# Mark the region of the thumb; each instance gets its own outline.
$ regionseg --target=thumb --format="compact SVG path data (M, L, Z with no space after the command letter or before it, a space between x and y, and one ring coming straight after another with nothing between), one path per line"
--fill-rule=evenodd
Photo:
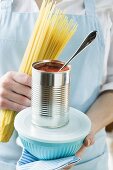
M86 149L85 145L82 145L82 146L76 154L77 157L81 158L82 154L84 153Z
M91 133L88 135L87 136L84 141L84 145L87 147L88 147L94 144L95 142L94 135L95 134Z
M87 135L82 146L76 154L76 156L81 157L82 155L85 151L87 147L89 147L95 143L94 134L93 133L89 133L91 134Z

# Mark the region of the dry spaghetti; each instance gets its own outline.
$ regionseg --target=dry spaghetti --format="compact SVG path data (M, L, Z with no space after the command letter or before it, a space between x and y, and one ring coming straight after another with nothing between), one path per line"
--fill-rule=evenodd
M34 29L30 39L23 58L21 65L19 69L20 72L27 73L28 75L32 75L31 74L32 63L41 60L45 59L49 59L54 60L52 59L57 59L60 54L68 42L75 32L77 28L77 25L73 23L73 21L68 19L68 17L64 15L62 11L56 9L56 3L55 3L51 0L43 0L43 2L40 11L39 16L34 27ZM0 118L1 122L0 127L0 140L1 142L5 142L9 141L14 129L14 121L15 115L16 115L14 111L6 110L2 110L1 113Z

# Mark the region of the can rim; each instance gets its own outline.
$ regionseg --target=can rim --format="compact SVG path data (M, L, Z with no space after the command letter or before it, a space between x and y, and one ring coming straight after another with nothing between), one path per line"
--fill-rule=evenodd
M54 73L59 74L60 74L68 72L70 72L71 68L71 65L67 65L67 67L70 69L59 72L53 71L49 72L49 70L48 72L41 70L36 69L35 67L37 64L48 63L50 62L55 63L61 64L62 66L66 63L65 62L58 60L41 60L37 62L34 62L32 65L32 69L37 70L35 71L40 72L48 74L49 73L49 74L52 73L56 74Z

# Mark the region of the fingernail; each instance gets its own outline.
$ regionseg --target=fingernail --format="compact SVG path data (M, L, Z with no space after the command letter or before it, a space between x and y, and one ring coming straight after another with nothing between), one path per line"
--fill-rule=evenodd
M92 140L88 139L87 144L87 146L90 146L91 145L91 141Z

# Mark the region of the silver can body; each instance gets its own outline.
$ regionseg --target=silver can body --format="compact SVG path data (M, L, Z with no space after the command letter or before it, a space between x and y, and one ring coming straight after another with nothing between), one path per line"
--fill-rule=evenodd
M67 124L69 120L69 101L70 81L70 66L66 66L69 68L67 70L59 72L55 72L54 69L52 72L40 70L42 69L39 69L45 66L52 67L58 67L59 70L64 63L61 62L56 60L49 61L51 60L44 60L33 64L32 69L32 123L38 126L52 128L57 128L63 126Z

